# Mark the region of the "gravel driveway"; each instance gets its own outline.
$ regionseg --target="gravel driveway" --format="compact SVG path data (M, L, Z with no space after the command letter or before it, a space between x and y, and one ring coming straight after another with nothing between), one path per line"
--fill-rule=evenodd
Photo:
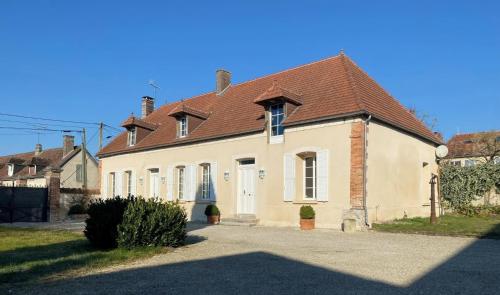
M364 232L348 234L332 230L318 230L306 232L290 228L219 226L201 227L190 230L189 244L172 252L128 265L111 268L84 277L60 281L41 286L35 290L25 292L35 294L335 294L500 294L500 240L479 240L467 238L442 237Z

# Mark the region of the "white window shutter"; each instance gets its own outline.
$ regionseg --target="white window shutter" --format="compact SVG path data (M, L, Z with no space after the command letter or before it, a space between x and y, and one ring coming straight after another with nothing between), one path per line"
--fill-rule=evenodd
M174 167L172 166L168 166L167 169L167 180L166 178L167 186L167 201L173 201L174 177Z
M109 173L105 173L103 174L104 184L102 188L101 194L101 198L109 198L109 187L108 185L109 181L109 177L110 177Z
M218 176L217 162L211 162L210 165L210 198L212 201L216 201L217 193L217 174Z
M289 202L294 200L295 196L296 177L295 160L295 155L293 154L285 154L284 157L284 201Z
M130 190L131 190L130 193L132 196L137 197L136 192L136 176L135 172L131 171L129 176L130 176L131 187Z
M116 196L118 196L123 197L122 192L122 187L123 181L122 183L123 177L123 173L121 172L116 172L115 176L115 180L116 184L115 191Z
M327 150L322 150L317 152L316 158L317 166L317 201L321 201L324 202L328 201L328 189L329 173L328 169L329 165L329 150L325 149Z

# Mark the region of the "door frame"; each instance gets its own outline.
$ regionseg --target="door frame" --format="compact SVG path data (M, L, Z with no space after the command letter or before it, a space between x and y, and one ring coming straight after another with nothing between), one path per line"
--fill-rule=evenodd
M243 214L248 214L255 215L256 213L256 165L255 158L241 158L243 159L238 159L236 163L237 167L237 172L236 195L236 215ZM242 212L242 198L241 189L243 184L242 179L242 170L252 171L253 179L253 201L252 212ZM252 164L241 164L241 161L252 160L255 162Z

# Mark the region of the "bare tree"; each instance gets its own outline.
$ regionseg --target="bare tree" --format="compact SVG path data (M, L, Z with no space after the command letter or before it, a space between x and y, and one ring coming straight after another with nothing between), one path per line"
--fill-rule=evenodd
M419 120L431 130L434 130L437 125L438 121L437 118L426 113L417 110L415 106L410 106L408 109L410 113L411 113Z
M495 158L500 156L500 132L496 132L486 132L478 134L475 144L475 153L481 157L486 161L484 162L494 161Z

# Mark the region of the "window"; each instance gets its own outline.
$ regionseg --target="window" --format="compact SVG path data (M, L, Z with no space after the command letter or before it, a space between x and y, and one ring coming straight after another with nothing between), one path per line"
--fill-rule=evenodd
M277 105L272 105L270 109L271 115L271 136L278 136L283 134L284 129L282 123L282 122L284 118L284 105L282 104L275 104Z
M29 166L29 174L32 175L36 175L37 171L36 173L36 165L31 165L33 166Z
M130 171L125 171L126 178L127 184L127 195L130 196L132 195L132 172Z
M188 131L187 126L187 117L185 116L179 119L179 137L183 137L187 136Z
M137 131L136 127L131 127L128 131L128 138L127 140L128 146L134 146L136 143L136 135Z
M75 173L76 179L77 182L81 182L83 181L82 172L82 164L76 164L76 169Z
M177 168L178 174L178 179L177 177L178 183L178 198L179 200L183 200L184 198L184 193L185 171L185 167L179 167Z
M493 162L495 163L493 164L500 164L500 157L498 156L496 157L495 157Z
M307 199L315 199L316 193L316 159L317 158L309 156L311 157L305 157L304 160L304 198Z
M314 156L309 156L304 158L304 198L307 199L315 199L316 197L316 157Z
M471 167L476 165L476 164L475 160L466 159L464 163L464 166L467 167Z
M210 164L202 164L201 167L201 198L205 200L210 198L210 172L211 174Z
M14 172L14 164L8 164L8 176L13 176Z
M461 161L459 160L454 160L456 161L451 161L450 164L454 166L459 166L460 168L461 164Z

